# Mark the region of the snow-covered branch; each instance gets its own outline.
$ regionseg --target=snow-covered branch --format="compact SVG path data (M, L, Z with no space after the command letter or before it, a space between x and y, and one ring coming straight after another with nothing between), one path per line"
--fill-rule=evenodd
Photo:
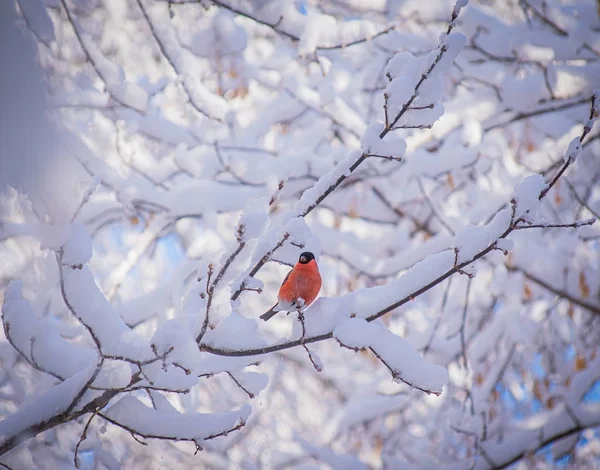
M465 0L447 2L174 0L113 2L19 0L0 5L0 44L8 83L16 83L3 104L8 131L0 137L0 292L3 328L0 334L0 468L38 468L41 462L83 468L144 468L159 455L164 468L290 467L492 469L524 465L542 469L564 464L593 468L599 439L599 330L600 151L598 71L600 18L594 0L470 3ZM257 318L274 304L283 278L304 250L314 253L324 282L314 304L264 323ZM23 70L24 58L36 55L44 78L30 91L35 72ZM19 41L29 35L38 52L20 52Z

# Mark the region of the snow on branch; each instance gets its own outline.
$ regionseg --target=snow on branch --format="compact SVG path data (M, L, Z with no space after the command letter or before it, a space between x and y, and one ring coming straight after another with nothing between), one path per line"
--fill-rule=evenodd
M310 54L320 50L332 50L344 48L370 41L393 30L393 26L386 27L376 32L375 27L370 21L362 20L356 24L340 23L330 16L317 14L306 16L301 15L296 9L287 4L275 1L271 1L262 5L258 12L254 12L243 3L238 0L228 1L218 0L211 0L212 3L239 15L250 19L257 23L268 27L287 38L299 43L298 47L299 53Z
M201 344L201 349L215 354L227 356L246 356L259 355L333 338L337 321L350 317L353 311L371 322L409 302L428 291L456 273L466 273L464 269L497 248L498 244L518 228L516 224L523 218L516 216L532 210L547 193L548 186L536 176L527 179L516 187L512 211L507 208L497 213L490 223L482 227L468 227L456 236L453 256L449 250L431 255L407 271L400 279L385 286L363 289L339 299L319 299L310 311L312 315L307 318L307 330L308 336L300 340L282 342L271 346L236 350L214 344ZM570 162L566 161L556 174L563 174ZM591 131L585 126L581 140ZM311 322L311 317L320 319L318 325ZM558 178L554 177L551 181L555 184ZM471 249L470 243L475 244L475 249ZM461 249L463 253L468 247L469 251L461 255ZM592 110L595 103L595 97L592 101ZM366 347L366 342L357 348Z
M95 366L91 366L60 383L42 394L32 403L22 408L17 412L7 417L0 422L0 455L4 454L18 445L23 441L40 432L62 423L69 414L78 403L82 391L96 370Z
M201 450L204 441L223 436L244 426L250 414L251 409L248 404L239 410L220 414L182 413L174 411L161 411L148 407L132 396L125 396L100 414L104 418L110 422L125 429L134 435L146 438L162 439L178 441L182 440L192 441L196 444L197 448Z
M409 343L392 333L381 324L367 322L361 318L353 317L338 324L333 331L333 337L342 346L355 350L370 349L381 362L389 369L393 379L425 392L439 395L448 379L448 374L445 368L425 361Z
M461 33L452 33L457 11L452 20L436 51L421 59L416 59L411 53L398 53L388 65L387 74L392 84L395 76L402 85L389 90L384 94L386 101L384 108L386 121L384 127L377 123L368 128L362 141L362 152L352 152L324 175L311 187L304 191L300 199L285 217L287 223L284 227L286 233L293 233L291 225L296 218L305 218L333 192L372 154L398 160L402 158L406 145L402 140L388 141L383 140L398 124L413 119L425 120L431 125L444 113L440 103L437 114L426 113L430 105L434 107L441 99L441 91L438 87L442 76L450 67L453 61L464 45L465 39ZM247 270L243 277L254 277L264 264L263 261L269 252L274 252L276 246L282 243L280 237L275 237L274 230L269 230L258 243L262 251L252 256L261 260ZM424 91L421 86L430 79L437 84ZM427 107L410 108L413 103L417 104L426 102ZM388 100L393 97L391 116L388 118L389 106ZM238 288L231 300L238 298ZM275 244L269 240L279 238Z
M579 0L573 9L556 0L519 2L513 10L500 0L479 4L431 2L342 1L140 0L131 3L20 0L6 3L0 19L21 25L35 41L51 109L37 109L27 100L8 112L30 123L26 138L11 128L3 137L2 179L16 188L0 188L0 289L3 329L0 333L0 468L34 468L38 462L73 462L76 468L92 466L144 468L159 453L164 468L295 467L315 464L349 467L492 469L526 464L541 468L567 456L576 467L594 466L598 425L598 295L600 178L597 75L599 22L594 0ZM309 308L259 323L258 316L274 304L280 284L303 250L314 252L323 280L322 292ZM41 115L50 115L60 129L57 149L37 125ZM33 77L30 72L19 81L15 95L42 101L26 87ZM22 72L20 62L5 67L9 78Z

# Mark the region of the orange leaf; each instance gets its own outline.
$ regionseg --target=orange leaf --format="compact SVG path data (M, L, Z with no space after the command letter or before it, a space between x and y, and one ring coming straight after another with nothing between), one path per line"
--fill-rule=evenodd
M589 297L590 291L590 289L588 283L587 283L584 271L581 271L579 277L579 285L582 297L586 298Z
M526 300L530 300L532 296L532 292L531 289L528 284L525 283L524 286L524 293L523 291L524 299Z
M349 207L348 214L351 218L355 218L359 217L359 212L356 206L356 204L354 200L352 200Z
M562 202L562 197L557 191L554 198L556 205L560 205Z
M342 218L340 214L336 213L334 217L334 228L339 229L341 226L342 222Z
M575 361L575 370L578 371L584 370L587 366L587 362L585 357L580 355L577 355Z

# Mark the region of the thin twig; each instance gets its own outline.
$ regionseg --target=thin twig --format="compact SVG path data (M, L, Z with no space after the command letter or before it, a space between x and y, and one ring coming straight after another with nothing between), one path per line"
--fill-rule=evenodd
M79 448L83 441L86 439L88 430L92 421L95 417L97 413L92 413L90 417L85 425L82 433L75 448L74 457L74 464L77 469L81 468L80 467L80 462L78 456Z

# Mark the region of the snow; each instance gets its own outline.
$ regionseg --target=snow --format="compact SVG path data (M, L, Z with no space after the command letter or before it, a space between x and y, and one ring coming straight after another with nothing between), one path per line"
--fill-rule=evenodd
M320 39L321 33L336 27L336 20L331 15L309 14L307 18L305 26L298 45L298 54L302 56L306 56L315 52Z
M374 325L375 340L371 343L371 349L392 369L393 379L399 382L404 382L411 386L429 391L436 394L440 394L448 380L448 373L445 367L428 362L406 341L392 333L382 325Z
M333 331L333 337L344 346L353 349L364 349L369 347L373 341L375 332L371 325L361 318L358 318L349 318L339 323Z
M448 378L448 372L444 367L425 361L415 349L406 341L392 333L382 325L374 322L370 323L361 318L348 318L337 325L333 331L333 336L341 345L353 349L371 348L392 371L394 380L408 383L412 386L440 394Z
M514 243L512 240L506 239L498 239L496 242L496 247L500 250L506 253L513 251L514 247Z
M387 65L385 71L386 75L388 75L393 79L400 77L415 77L419 72L419 62L411 52L403 51L394 55Z
M22 13L25 18L28 27L32 29L36 34L36 35L42 39L44 43L48 45L55 39L54 28L51 18L50 18L42 0L19 0L18 3Z
M148 407L132 396L125 396L109 408L103 413L108 418L142 435L152 437L161 437L178 440L194 440L199 443L213 435L226 431L247 420L250 415L251 409L249 405L245 405L238 410L224 413L205 414L201 413L181 413L174 411L158 411Z
M325 463L335 469L362 470L368 470L370 467L365 463L350 455L341 455L332 451L326 447L319 447L299 437L297 440L300 445L306 450L308 454L320 461Z
M92 41L76 22L73 23L79 32L82 43L104 82L109 93L124 104L142 112L146 110L148 99L147 93L139 86L133 83L126 81L123 69L118 65L112 62L105 57L96 43Z
M259 393L267 387L269 378L267 374L250 371L246 371L244 372L230 372L233 377L249 392L254 396L258 395Z
M586 223L599 206L597 102L590 117L590 92L598 82L598 17L592 0L564 7L559 0L531 2L516 16L500 2L424 2L417 0L398 2L346 0L330 8L323 2L221 0L206 9L193 2L21 0L0 8L23 17L16 22L38 50L22 54L4 34L13 16L0 13L0 34L16 64L2 63L9 79L26 57L39 57L50 106L30 106L44 97L19 102L33 73L24 73L9 96L7 116L29 124L26 131L0 134L0 272L4 337L0 336L0 433L57 416L96 369L97 377L77 409L108 390L118 394L101 410L136 431L160 438L197 440L207 451L196 457L160 442L162 467L259 467L330 466L334 468L486 468L485 450L497 467L542 463L548 466L574 442L568 438L540 452L541 440L572 431L577 422L589 427L572 458L574 467L593 466L593 429L600 422L598 404L590 392L600 370L596 331L588 326L599 280L598 223L581 230L550 228L553 224ZM321 295L305 312L306 335L295 313L264 324L257 317L274 303L282 278L303 250L315 252L323 279ZM30 439L1 460L14 468L32 468L71 461L88 414ZM95 417L80 450L95 464L114 468L143 461L146 451L122 429ZM37 128L48 111L60 130L57 148ZM219 440L201 441L249 419L249 404L259 409L245 430ZM515 397L526 416L516 415L503 389ZM557 174L558 180L542 203L538 197ZM56 192L65 193L65 203L54 201ZM524 230L529 222L549 228ZM536 7L553 25L530 10Z
M68 240L66 242L63 246L63 251L61 261L65 264L73 266L74 265L81 265L86 263L92 258L92 242L84 226L80 223L76 223L71 226Z
M218 344L220 347L228 349L253 348L261 347L266 345L265 341L258 336L258 324L253 320L244 317L234 312L221 321L215 329L207 331L205 336L203 342L207 344Z
M88 267L88 266L71 268L67 267L62 268L64 279L64 295L69 308L86 327L98 340L101 346L103 354L138 361L148 360L154 357L147 340L129 328L113 309L104 295L100 292Z
M453 242L453 246L457 252L457 265L470 260L478 253L493 243L500 239L501 235L508 229L511 221L511 210L505 209L496 214L489 224L482 226L469 225L457 232Z
M446 51L436 67L432 73L436 75L441 75L441 73L451 66L452 63L460 53L466 44L467 38L463 33L457 32L451 32L450 34L443 36L442 45L446 47Z
M252 200L246 207L240 217L239 226L243 227L242 241L246 241L260 237L266 230L269 224L269 200L260 198L261 199Z
M468 4L468 0L457 0L453 9L453 14L458 15L460 14L462 8L465 8Z
M323 193L342 176L348 176L350 173L350 169L356 162L362 156L360 152L351 152L346 158L341 161L333 168L319 179L314 185L305 191L299 201L295 203L292 211L297 217L305 213L315 202L319 196Z
M465 145L469 147L473 147L481 144L482 139L483 135L483 130L480 122L474 119L469 119L463 126L462 134L462 138Z
M2 313L4 325L8 330L12 341L27 358L38 364L45 370L64 378L72 377L96 362L97 355L92 351L81 347L65 340L47 320L41 320L37 318L30 303L23 296L23 281L11 281L4 292L4 300L2 308Z
M248 201L252 201L262 196L266 196L266 192L261 188L246 187L241 191L237 191L232 195L230 186L207 180L194 180L179 185L169 192L163 203L168 207L173 215L179 216L198 214L202 214L207 211L226 212L242 209Z
M105 389L125 388L131 383L132 373L132 367L130 363L124 361L114 360L105 360L101 368L101 369L93 383L93 386Z
M380 416L384 416L396 410L400 409L409 402L409 398L406 394L401 394L390 396L372 393L358 393L350 398L336 414L329 426L326 433L327 437L332 438L360 423Z
M380 122L375 122L368 127L361 140L361 149L363 153L398 158L402 158L406 150L406 142L402 139L380 139L379 134L384 130L384 125Z
M170 351L165 360L165 364L178 364L195 373L198 368L201 359L199 349L195 340L196 336L194 331L190 329L190 325L187 320L171 319L163 323L157 330L150 341L159 357ZM195 314L200 314L201 310Z
M581 150L581 143L579 137L575 137L570 143L567 150L564 155L563 159L564 159L565 163L573 164L576 160Z
M520 218L526 215L536 207L539 203L539 197L541 193L547 186L542 175L536 174L527 177L515 187L514 193L515 209L515 218Z
M95 370L95 366L91 366L40 394L35 400L23 406L16 412L4 418L0 423L0 440L4 441L23 432L32 427L43 423L67 410L71 404L73 400L91 377ZM76 409L81 407L81 401L80 404Z

